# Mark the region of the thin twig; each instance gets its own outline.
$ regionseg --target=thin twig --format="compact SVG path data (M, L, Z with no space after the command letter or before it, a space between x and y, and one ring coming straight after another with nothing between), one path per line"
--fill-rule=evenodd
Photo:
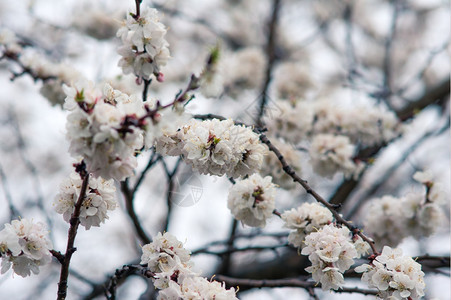
M137 235L141 241L142 243L147 244L151 242L151 238L147 235L142 227L137 215L134 209L134 195L135 195L128 185L128 181L127 179L119 184L121 184L121 190L124 196L126 209L129 216L132 221Z
M179 158L176 163L176 164L172 170L172 171L169 170L164 159L160 160L165 170L168 182L166 194L167 210L167 214L165 220L165 222L162 227L163 231L167 231L169 226L172 211L174 191L174 187L175 183L174 181L174 177L176 174L180 165L181 165L181 158Z
M70 226L68 234L68 240L65 254L63 263L61 267L60 279L58 285L57 299L62 300L66 299L70 260L71 260L72 254L77 250L74 246L75 240L80 222L79 218L82 204L84 199L86 195L87 188L89 183L89 174L83 168L79 173L83 181L82 184L79 197L75 205L74 211L71 217L70 222ZM84 162L81 163L84 165Z
M259 112L256 120L255 121L258 126L263 126L262 118L265 112L266 107L268 100L268 93L269 85L271 80L273 67L276 60L275 46L276 38L276 32L280 7L280 0L273 0L272 9L272 14L268 24L269 28L269 32L268 37L266 48L266 54L268 58L265 74L265 79L261 93Z
M161 159L161 157L159 154L158 157L155 151L153 151L149 159L148 163L145 168L141 173L132 189L133 194L135 194L143 181L147 173L151 168L153 166L154 166L157 161ZM156 158L154 157L157 156Z
M227 286L238 286L241 288L253 288L276 287L300 287L306 289L321 288L321 285L311 281L306 281L295 278L276 279L268 280L265 279L261 280L249 279L235 278L222 275L217 275L211 279L221 282L225 282ZM375 290L364 289L358 288L352 288L344 287L337 290L333 292L340 293L357 293L365 295L375 295L379 292Z
M6 174L3 170L2 166L0 164L0 175L2 183L3 191L5 195L6 200L7 200L10 213L10 218L9 216L10 221L19 217L20 213L18 209L14 206L13 200L8 187Z

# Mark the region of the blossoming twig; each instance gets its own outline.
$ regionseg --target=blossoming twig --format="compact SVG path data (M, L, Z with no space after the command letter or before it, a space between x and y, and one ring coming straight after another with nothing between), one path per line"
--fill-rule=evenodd
M86 172L86 166L83 161L80 164L76 165L76 170L80 175L83 180L81 188L79 197L75 205L75 208L70 220L70 226L68 236L68 241L64 258L61 268L60 279L58 285L58 290L57 294L58 296L57 300L63 300L66 298L67 290L67 284L69 272L69 266L72 255L76 250L74 244L80 222L79 218L82 204L85 197L89 181L89 173ZM62 257L57 255L58 260L62 259ZM56 253L52 252L53 256Z

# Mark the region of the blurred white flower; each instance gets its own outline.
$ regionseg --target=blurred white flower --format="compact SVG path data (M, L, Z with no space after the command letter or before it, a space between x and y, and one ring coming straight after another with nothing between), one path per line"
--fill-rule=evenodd
M48 231L44 223L39 222L35 223L26 219L14 220L9 224L7 223L2 231L0 231L0 254L2 261L1 273L4 274L11 266L15 273L23 277L31 275L31 272L38 275L40 267L51 262L52 255L49 250L53 248L52 242L48 239Z

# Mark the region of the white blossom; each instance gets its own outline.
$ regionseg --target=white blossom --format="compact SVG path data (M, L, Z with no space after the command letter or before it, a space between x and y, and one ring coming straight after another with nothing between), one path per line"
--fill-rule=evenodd
M326 134L318 134L313 139L309 151L310 156L314 171L318 173L319 175L331 178L336 172L341 171L347 176L351 176L359 169L357 165L353 160L354 150L354 146L346 136Z
M377 245L397 246L406 236L412 236L417 238L430 236L435 233L440 226L442 226L445 216L442 208L437 203L426 201L424 194L418 193L410 193L401 198L397 198L392 196L383 196L382 198L374 199L370 202L364 222L366 232L374 238Z
M258 87L263 81L264 72L266 65L266 58L264 53L260 47L247 47L236 51L231 55L224 59L220 65L226 86L231 89L232 93L236 92L236 89L251 88Z
M313 279L317 282L321 283L323 290L338 289L344 284L344 279L342 274L352 266L355 258L359 257L351 238L351 233L347 227L337 227L333 224L323 226L320 230L308 234L305 239L305 246L300 253L307 256L313 264L305 270L312 274Z
M401 199L389 195L376 199L372 200L367 210L367 213L364 220L364 225L365 231L372 237L373 237L377 245L381 245L396 246L403 238L407 236L405 220L403 213L403 205Z
M184 279L181 285L182 299L210 299L233 300L238 299L234 288L226 289L225 285L217 281L209 281L205 278L201 277L189 277ZM163 299L172 299L170 298L160 298Z
M429 170L422 172L418 171L413 175L413 179L418 182L423 184L426 188L426 193L427 201L440 205L444 204L446 201L446 194L444 190L443 191L443 186L440 182L436 182L432 172Z
M401 128L398 120L395 114L380 106L370 106L372 107L357 106L345 109L333 104L332 105L329 99L316 102L313 106L315 121L313 128L313 134L325 133L343 135L348 136L352 143L358 143L365 146L372 146L388 142L399 135Z
M365 264L355 268L355 272L362 273L362 281L366 283L371 288L377 288L379 291L378 296L384 299L420 299L424 294L425 283L423 282L424 274L421 270L421 265L416 262L410 257L402 256L402 250L398 248L393 249L388 246L384 246L382 253L378 256L369 264Z
M142 248L143 253L141 257L141 264L148 264L148 269L155 273L168 272L174 272L180 269L191 268L190 257L190 252L183 247L183 243L176 239L176 237L171 234L166 232L165 234L158 233L151 243L144 245Z
M67 137L70 141L69 153L76 158L81 156L86 162L88 171L96 177L100 176L106 179L113 178L120 181L132 175L137 165L135 154L143 145L143 127L148 123L139 118L145 113L143 101L135 97L131 97L117 90L112 89L109 84L105 84L102 93L91 84L86 82L76 82L73 87L63 86L67 97L64 107L72 112L67 116Z
M333 221L333 214L326 208L317 203L305 203L297 208L293 208L289 211L285 211L282 215L282 220L285 222L284 227L295 230L291 231L288 237L288 242L294 246L300 248L302 247L306 236L311 233L320 229Z
M276 70L275 74L275 78L274 85L278 96L282 99L290 100L295 100L300 97L304 97L309 90L314 86L311 79L310 74L303 64L292 62L294 61L290 61L281 64Z
M14 32L6 28L1 28L0 31L0 51L5 51L9 52L13 54L17 54L23 51L22 46L20 46L19 40Z
M1 272L3 275L11 266L15 273L23 277L31 275L31 272L38 275L40 267L51 262L52 255L49 250L53 248L52 242L48 239L48 232L45 225L41 222L35 223L26 219L14 220L9 224L7 223L2 231L0 231L0 255L2 259Z
M234 125L233 120L227 120L221 121L216 119L201 121L193 119L180 128L175 135L165 137L165 144L156 148L166 153L174 156L182 155L185 162L200 173L221 176L225 174L231 177L237 177L254 174L261 167L266 150L262 143L260 142L258 134L254 133L251 129L243 126Z
M119 66L122 67L124 74L133 73L140 78L148 80L153 74L158 78L160 72L160 68L165 65L170 56L168 47L169 45L165 38L167 31L164 25L159 21L158 10L146 7L141 9L140 15L135 19L132 13L129 13L121 28L117 31L117 36L121 38L123 44L117 51L122 57L119 62Z
M312 128L314 121L314 113L312 105L304 101L275 101L270 103L264 119L270 134L279 137L292 144L296 145L303 140L306 139Z
M266 220L271 217L275 207L275 202L276 186L272 183L272 179L269 175L263 178L258 174L254 174L246 179L237 181L229 190L228 201L228 206L236 220L240 220L244 224L254 227L264 227L266 224Z
M100 177L90 177L88 186L86 191L86 195L82 203L80 213L80 224L88 230L93 226L98 227L108 219L108 211L116 210L117 204L115 194L116 190L113 180L106 180ZM75 205L79 198L82 184L82 180L79 174L75 172L72 172L69 177L64 180L60 185L60 191L56 196L54 202L55 209L57 213L62 214L65 221L69 222L72 215L75 209Z

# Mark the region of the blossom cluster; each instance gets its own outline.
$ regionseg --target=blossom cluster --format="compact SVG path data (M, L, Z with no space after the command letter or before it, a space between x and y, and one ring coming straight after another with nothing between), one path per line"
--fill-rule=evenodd
M103 224L108 217L107 212L115 209L117 205L115 194L116 190L113 179L107 180L100 177L96 178L90 176L87 189L81 207L79 221L88 231L92 226L99 227L101 222ZM60 191L56 196L54 202L55 209L57 213L62 214L65 221L69 222L73 213L81 192L82 180L79 174L75 172L72 172L69 177L64 180L60 185Z
M275 207L275 203L276 185L272 183L272 179L269 175L263 178L258 174L254 174L246 179L237 181L229 190L228 201L228 207L236 219L249 226L256 227L264 227L266 224L266 220L271 217Z
M7 55L16 55L22 51L23 49L18 38L17 37L14 32L6 28L2 28L1 30L0 28L0 52L4 53Z
M443 223L445 216L442 207L445 195L439 183L434 183L431 174L421 172L417 172L414 176L415 180L426 185L426 193L410 193L400 198L388 196L372 200L364 223L366 232L374 238L377 244L381 245L396 246L407 236L412 236L417 238L431 236Z
M164 140L157 141L156 149L163 155L177 156L182 155L185 162L200 173L221 176L225 174L230 177L238 177L252 174L259 170L262 164L266 149L259 139L259 135L253 132L250 128L239 125L235 125L232 120L221 120L215 119L203 121L192 119L171 136L167 136Z
M60 104L61 106L64 102L65 95L61 84L81 79L82 75L73 68L67 64L55 62L50 60L44 55L33 49L21 46L21 40L11 31L7 29L0 29L0 53L16 61L24 71L28 72L35 79L41 79L43 84L40 89L40 93L49 100L52 105Z
M74 87L64 86L64 90L67 96L64 107L71 112L67 117L67 137L70 141L69 153L76 158L80 156L86 161L88 171L96 177L100 176L106 179L113 178L120 181L133 174L133 170L137 165L135 152L143 147L143 133L141 126L146 125L136 117L145 114L143 103L138 97L131 97L117 90L113 90L109 83L105 85L102 93L86 82L77 82Z
M298 248L302 248L305 237L311 233L321 229L325 225L332 223L333 219L332 213L325 207L317 203L305 203L297 208L293 208L289 211L285 211L282 215L282 220L285 222L284 227L295 230L291 231L288 237L288 242Z
M370 264L366 264L356 267L355 272L362 273L362 281L367 283L370 288L377 288L379 292L378 297L385 299L420 299L424 294L425 283L423 279L425 274L421 270L421 265L409 257L402 255L402 250L398 248L393 249L388 246L384 246L381 254L374 259Z
M125 74L133 73L139 78L148 80L153 74L158 80L162 80L162 75L160 72L160 68L165 65L170 56L168 47L169 45L165 38L167 30L164 25L159 21L158 12L156 9L146 7L141 10L140 15L137 16L132 13L129 14L116 35L121 38L123 45L118 49L118 53L123 57L119 60L119 65Z
M2 258L1 271L2 275L12 267L15 273L23 277L31 275L31 272L38 275L40 267L51 262L52 255L49 250L53 248L52 242L48 239L48 231L42 222L35 223L26 219L14 220L9 224L5 224L4 229L0 233L0 257Z
M343 273L351 267L354 263L354 259L359 257L369 248L368 244L363 242L358 236L356 240L359 246L355 247L352 235L347 227L338 227L333 224L324 225L320 230L311 233L307 235L304 241L305 245L300 254L307 255L313 266L305 268L307 272L312 273L312 277L316 282L321 283L322 290L339 289L344 283ZM358 252L356 249L363 250L363 252Z
M339 108L327 101L310 102L301 100L293 101L280 100L274 102L275 109L272 114L266 117L266 123L270 132L275 135L281 137L294 144L301 142L301 140L317 134L324 133L349 136L351 143L358 143L363 146L371 146L389 141L397 136L400 130L400 126L396 116L393 112L388 111L381 106L367 107L358 106L347 109ZM301 114L304 118L298 118Z
M183 244L172 235L166 232L165 234L158 233L152 242L142 247L143 253L141 259L141 264L147 264L148 269L154 273L153 279L155 287L160 290L158 299L225 299L237 299L234 288L227 290L223 284L213 281L209 281L202 277L197 276L191 269L193 264L190 261L190 252L183 247Z
M354 150L355 152L354 146L350 141L348 137L340 135L324 134L318 134L313 138L309 152L313 169L318 174L325 177L331 177L338 171L343 172L346 177L357 176L363 168L364 164L360 162L356 163L353 160Z
M399 122L394 114L380 107L373 108L353 107L346 110L334 106L328 101L312 102L294 99L288 95L289 100L272 101L272 108L265 118L265 122L271 135L295 146L301 144L309 147L309 152L313 169L319 175L330 178L337 172L343 172L346 177L358 176L365 166L363 162L355 158L357 146L363 148L385 143L399 135L400 131Z

